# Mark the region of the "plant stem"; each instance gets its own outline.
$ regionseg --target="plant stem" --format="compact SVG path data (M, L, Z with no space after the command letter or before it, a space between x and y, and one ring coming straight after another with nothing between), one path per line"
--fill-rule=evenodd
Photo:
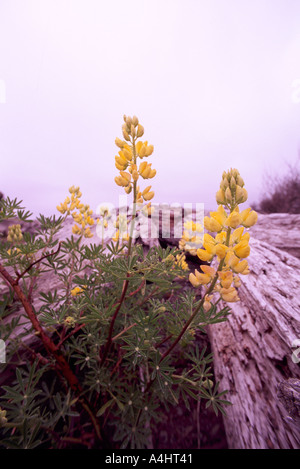
M104 364L112 343L112 337L114 325L118 314L121 308L123 302L125 298L129 283L129 278L130 274L127 272L127 279L123 281L123 286L121 296L115 311L112 317L111 321L108 335L100 365L101 366ZM133 211L130 230L129 240L128 245L127 258L129 258L131 253L134 227L136 214L136 206L137 188L136 181L134 181L133 186ZM135 140L133 137L132 143L132 147L134 162L136 165L136 157Z
M101 442L102 438L100 428L91 405L85 396L83 396L83 390L75 374L74 374L65 358L57 346L45 332L40 323L28 298L26 297L18 283L18 279L14 279L0 263L0 273L9 283L20 300L29 319L38 336L39 336L48 354L55 358L58 370L64 377L70 387L77 397L79 402L89 415L93 424L97 437Z
M188 328L189 326L195 318L203 305L205 300L205 296L204 295L199 304L186 323L183 327L180 333L177 337L173 343L169 348L162 356L160 360L160 362L166 358L171 352L181 339L184 334ZM218 279L218 272L222 270L225 261L224 257L220 262L216 273L213 280L210 285L205 295L209 295L213 290ZM227 232L225 246L229 246L230 235L231 233L231 229L232 228L228 227Z

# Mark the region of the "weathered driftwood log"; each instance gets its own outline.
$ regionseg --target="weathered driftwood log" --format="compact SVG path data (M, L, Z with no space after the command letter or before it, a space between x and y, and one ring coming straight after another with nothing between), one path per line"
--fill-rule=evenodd
M273 246L283 250L299 258L300 258L300 214L295 214L275 213L273 214L264 215L260 214L256 225L251 228L251 232L252 236Z
M250 261L251 273L243 278L243 283L239 290L240 302L232 304L232 312L227 322L211 326L209 332L214 358L214 368L216 377L220 382L220 389L229 391L227 396L233 405L228 408L224 421L229 448L257 449L262 448L300 448L300 431L287 420L288 412L280 400L280 388L288 378L300 379L300 366L292 360L293 346L295 340L300 338L300 260L263 242L252 239Z
M290 378L289 379L280 383L278 387L278 397L284 406L288 413L287 421L296 426L297 431L300 431L300 379Z

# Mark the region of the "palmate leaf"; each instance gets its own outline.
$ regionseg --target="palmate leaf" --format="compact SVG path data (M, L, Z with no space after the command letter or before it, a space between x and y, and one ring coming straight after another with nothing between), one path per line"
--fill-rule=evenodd
M223 406L233 405L230 401L222 399L221 400L221 396L225 395L228 391L218 392L219 382L216 383L214 387L210 385L210 380L207 379L206 386L201 389L199 395L207 401L205 407L207 408L211 406L217 416L219 411L225 416L226 415L226 411Z
M17 198L13 199L7 197L0 200L0 222L4 220L17 217L18 218L22 221L29 221L31 220L27 220L32 216L32 213L28 211L25 211L25 207L21 207L21 205L23 201L18 201Z

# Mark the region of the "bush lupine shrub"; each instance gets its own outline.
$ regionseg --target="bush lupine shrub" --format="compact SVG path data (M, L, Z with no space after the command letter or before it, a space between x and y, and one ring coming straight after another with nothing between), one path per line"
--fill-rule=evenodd
M216 198L220 208L204 219L205 229L217 235L204 234L203 249L196 246L203 227L187 221L178 249L154 247L145 255L142 246L133 242L134 225L139 211L151 217L154 193L151 186L142 187L144 180L153 179L157 173L148 161L155 148L142 139L144 130L137 118L124 116L123 139L115 139L119 150L114 163L119 172L114 181L128 194L132 194L133 208L130 218L119 215L113 240L105 245L104 235L110 215L108 208L102 208L97 222L89 205L82 204L80 188L72 186L65 201L57 207L61 216L38 217L39 227L35 234L22 232L20 224L10 225L7 238L0 243L0 273L8 291L1 300L0 334L7 345L6 364L0 365L2 374L6 369L14 370L14 381L2 386L0 414L1 447L34 448L140 448L147 447L153 426L162 417L162 411L183 402L189 411L191 400L203 400L218 414L229 404L213 379L211 365L213 357L197 347L197 334L205 332L205 326L226 320L230 310L221 300L227 302L238 301L239 274L248 274L249 234L243 230L256 222L257 214L249 209L239 212L239 205L247 199L244 183L237 170L225 172ZM0 201L0 221L17 217L24 223L29 223L30 213L23 209L20 202L7 198ZM199 271L189 273L185 257L186 250L205 262ZM59 241L60 231L67 217L73 217L72 236ZM55 277L58 287L39 291L46 273ZM90 228L96 223L100 225L101 243L84 242L93 236ZM183 289L179 279L187 279L188 289ZM21 306L21 312L17 316L12 313ZM27 340L30 336L35 339L35 345ZM170 291L176 292L172 299Z

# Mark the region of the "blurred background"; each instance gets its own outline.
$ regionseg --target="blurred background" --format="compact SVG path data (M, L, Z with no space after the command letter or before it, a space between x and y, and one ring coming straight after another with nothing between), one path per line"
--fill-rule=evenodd
M215 209L215 197L223 171L236 166L245 181L250 203L255 205L269 191L268 182L298 166L300 142L300 0L0 0L0 192L23 200L26 207L36 215L58 213L55 207L66 198L69 185L79 185L83 193L82 201L90 204L94 211L99 204L108 202L118 205L120 189L114 182L117 171L114 165L114 157L118 150L114 143L115 137L122 137L123 114L137 116L145 129L144 139L156 147L150 159L158 174L151 182L156 195L152 202L171 203L204 203L206 209Z

